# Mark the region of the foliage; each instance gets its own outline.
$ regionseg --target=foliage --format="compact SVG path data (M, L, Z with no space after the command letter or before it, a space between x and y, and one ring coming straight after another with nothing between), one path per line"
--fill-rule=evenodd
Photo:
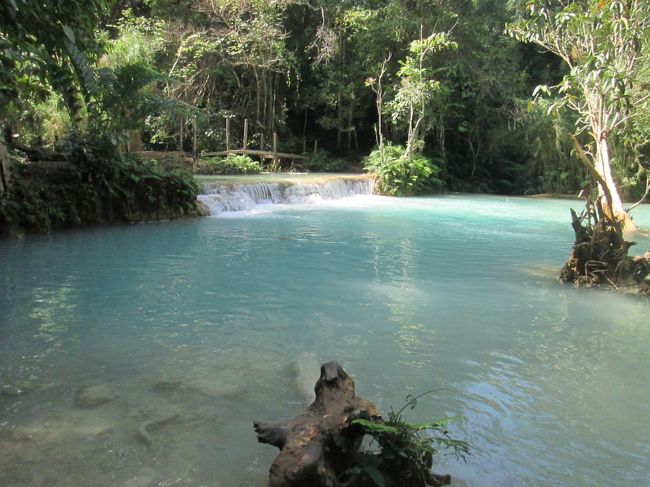
M346 161L339 158L333 158L328 151L320 149L316 153L312 154L308 162L307 166L310 171L317 172L342 172L346 167Z
M363 480L355 485L380 487L389 486L423 486L435 483L431 471L433 457L442 449L449 449L458 457L464 459L469 453L469 445L464 441L453 439L446 427L451 423L461 420L461 417L452 417L428 423L408 423L403 412L408 408L413 410L420 398L435 391L428 391L415 397L411 395L407 396L405 405L397 412L391 409L387 421L379 422L356 418L352 423L362 428L365 433L371 437L378 449L362 452L358 465L347 471L345 475L360 476Z
M548 103L541 99L536 102L529 101L522 103L525 107L522 111L522 122L526 123L527 128L524 141L532 156L532 161L527 167L530 184L529 192L539 193L566 194L574 192L576 188L586 188L590 186L588 173L573 153L573 147L570 136L573 130L573 120L564 113L563 116L547 117L547 111Z
M375 175L377 179L377 189L382 194L394 196L405 196L416 195L430 192L442 183L437 177L440 170L438 166L434 165L431 160L420 154L413 154L409 159L403 147L388 144L382 149L375 149L364 161L364 170Z
M78 117L83 105L79 94L83 93L88 100L90 87L93 83L93 73L86 54L94 44L94 35L97 21L110 4L108 0L53 0L46 2L34 0L1 0L0 5L0 17L3 21L0 25L0 121L7 116L7 109L21 97L23 79L21 78L25 64L30 65L35 76L48 81L50 86L61 94L74 115Z
M421 26L420 39L411 42L409 46L409 54L404 60L400 61L400 68L397 73L399 84L395 91L394 99L388 103L387 108L395 121L404 119L408 126L408 131L406 149L406 157L410 159L413 153L421 150L420 132L427 132L422 126L425 117L434 118L430 112L432 103L443 88L440 82L431 78L431 72L425 65L425 60L430 54L447 49L457 48L457 44L449 39L449 35L445 33L434 33L423 39Z
M157 86L169 80L155 67L155 59L163 49L164 25L162 21L134 17L130 10L125 10L122 17L112 29L116 31L115 37L111 38L108 31L101 32L99 42L103 47L103 55L99 58L95 67L97 80L94 92L93 116L91 122L94 130L120 135L124 130L134 130L141 129L146 118L156 114L162 110L175 111L174 102L161 94Z
M640 50L643 42L650 34L650 4L644 0L588 0L583 2L534 0L526 3L527 17L506 27L508 32L518 40L539 45L561 58L569 69L560 83L552 87L541 85L535 89L534 96L554 96L546 113L553 114L567 108L576 114L575 131L571 137L582 162L599 184L600 190L606 201L605 211L621 220L626 219L613 174L612 146L615 142L616 132L624 128L635 114L635 106L645 106L648 96L632 89L638 76Z
M210 158L201 161L198 170L198 174L211 175L234 175L257 174L261 172L261 166L259 162L252 160L249 156L230 154L225 158Z
M138 62L119 66L113 69L103 68L98 71L98 88L96 95L98 102L96 115L91 121L94 128L103 132L118 133L123 130L140 128L147 116L165 107L165 99L151 90L151 86L163 79L162 75L143 63Z
M536 85L560 87L572 69L555 54L516 41L502 32L506 21L513 27L534 20L529 7L544 4L554 13L568 7L577 20L587 6L604 19L621 3L632 5L630 29L620 34L630 47L640 47L629 91L610 90L631 113L626 123L610 134L612 169L628 195L640 198L646 187L648 101L642 103L649 77L648 36L636 36L636 9L647 9L641 0L585 0L580 2L529 0L455 2L451 0L300 1L188 0L71 1L0 0L0 125L11 128L21 144L51 145L73 132L107 133L115 137L124 153L142 148L157 150L196 147L197 152L225 150L225 117L230 119L230 148L241 147L243 121L247 118L249 147L269 146L277 132L279 148L297 153L315 145L331 154L331 162L318 157L311 161L311 170L339 170L342 156L348 161L386 142L405 145L408 156L421 151L434 157L438 177L453 190L510 193L529 191L573 191L583 184L584 175L570 137L576 130L563 130L576 120L566 109L557 120L554 110L539 107L527 110L527 99ZM624 60L598 47L601 57L583 54L572 58L603 67L612 59ZM381 71L383 103L376 104L373 88ZM576 136L589 155L589 133L583 132ZM609 20L589 29L603 36ZM561 20L567 28L588 24Z
M198 188L190 172L177 169L168 170L156 165L120 157L111 141L104 138L92 141L72 141L69 165L48 169L26 162L15 163L12 175L13 183L8 194L0 200L0 232L6 233L37 232L48 232L54 228L71 225L92 224L120 221L138 221L151 219L168 218L195 214Z

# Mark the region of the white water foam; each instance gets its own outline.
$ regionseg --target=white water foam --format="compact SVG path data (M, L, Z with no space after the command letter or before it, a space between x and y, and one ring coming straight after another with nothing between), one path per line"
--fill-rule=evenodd
M315 204L363 195L372 195L374 190L374 181L370 179L349 179L342 178L319 182L304 183L300 182L260 182L242 183L216 182L204 186L198 199L209 208L211 216L224 216L229 213L238 212L253 212L257 210L269 209L274 206Z

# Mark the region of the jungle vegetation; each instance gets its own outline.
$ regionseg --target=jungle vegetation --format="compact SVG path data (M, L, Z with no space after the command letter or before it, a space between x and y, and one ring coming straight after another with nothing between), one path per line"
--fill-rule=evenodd
M506 194L567 193L585 189L602 193L612 214L624 219L624 201L641 200L649 191L649 155L650 5L644 0L54 0L0 0L0 103L2 194L9 192L9 160L27 159L32 149L54 153L109 141L123 158L141 150L181 151L193 156L225 149L225 119L229 119L231 147L242 145L244 119L249 123L248 147L268 149L277 133L278 150L313 156L303 169L322 170L365 169L378 175L382 191L388 194L416 194L440 189ZM238 161L207 160L199 166L214 171ZM247 160L246 171L258 171ZM100 157L107 164L115 157Z

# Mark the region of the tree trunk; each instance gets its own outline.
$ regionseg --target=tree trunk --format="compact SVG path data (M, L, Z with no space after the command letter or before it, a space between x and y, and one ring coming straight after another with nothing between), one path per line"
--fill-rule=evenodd
M271 123L270 127L271 133L276 132L276 105L277 99L276 101L277 87L278 77L273 75L272 84L272 98Z
M246 155L247 151L248 139L248 119L244 119L244 123L243 142L243 155Z
M10 178L9 173L8 160L8 156L5 145L3 140L0 139L0 197L2 197L9 189Z
M226 151L230 151L230 119L226 117L225 122L225 137Z
M302 133L303 143L303 153L306 153L306 133L308 120L307 107L304 107L303 114L304 112L303 127Z
M192 121L193 137L192 157L193 155L193 167L192 169L194 173L196 173L198 164L198 158L197 123L197 119L195 115Z
M619 230L634 230L638 229L624 208L615 182L612 176L611 166L609 154L609 145L605 132L599 132L595 129L593 133L602 133L599 140L596 141L596 154L595 161L588 157L575 135L571 135L571 139L576 153L579 159L591 175L597 180L602 210L610 220L618 222Z
M602 207L608 217L615 219L621 223L624 230L636 230L637 228L630 216L625 210L615 181L612 175L608 137L604 131L597 142L596 170L601 177L605 184L606 188L599 181L599 194L607 203Z
M352 132L353 128L352 124L353 122L353 106L351 102L348 113L348 122L346 130L347 130L347 147L346 151L347 155L349 155L351 151L352 145L352 136L353 136Z
M412 103L409 108L409 123L405 156L407 160L411 160L414 149L415 136L414 131L414 125L413 121L414 117L414 108Z
M256 82L256 125L261 127L262 123L260 118L261 116L261 90L260 79L258 73L256 69L253 70Z
M179 152L183 153L183 149L184 129L184 119L182 116L180 120L179 137Z

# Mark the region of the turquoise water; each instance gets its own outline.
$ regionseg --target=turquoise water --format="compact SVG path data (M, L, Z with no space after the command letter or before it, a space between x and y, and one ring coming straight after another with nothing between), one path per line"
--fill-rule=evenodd
M435 395L422 400L409 419L418 420L465 415L453 434L472 443L473 453L465 464L445 455L439 458L436 472L453 474L456 486L545 486L644 485L650 477L650 327L648 302L636 297L559 285L554 278L570 251L572 237L567 208L580 202L486 197L448 196L416 199L357 198L313 205L270 207L224 217L178 222L69 231L0 244L0 486L262 486L275 449L256 443L251 421L290 418L303 409L313 363L336 359L355 377L358 393L384 408L400 407L406 394L442 387ZM110 390L113 400L89 409L75 406L75 392L89 385ZM137 432L147 420L174 419L147 427L153 444L145 444ZM650 229L650 208L642 207L635 218ZM650 240L637 236L639 252L650 248Z

